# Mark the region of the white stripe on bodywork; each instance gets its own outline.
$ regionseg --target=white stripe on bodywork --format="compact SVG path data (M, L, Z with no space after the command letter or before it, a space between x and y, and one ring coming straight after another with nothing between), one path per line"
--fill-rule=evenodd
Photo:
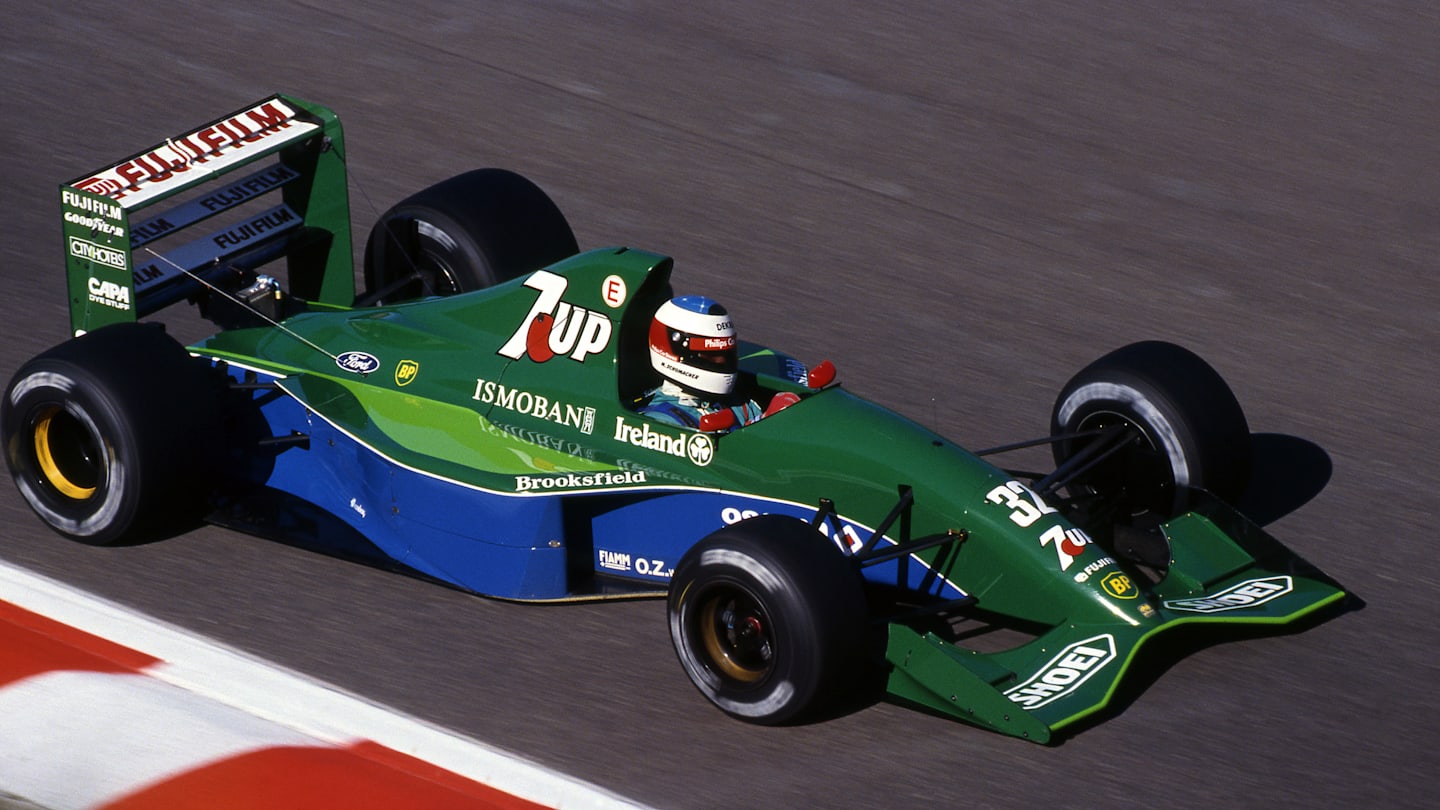
M281 391L303 407L313 416L364 449L396 468L431 479L486 494L518 498L536 498L559 497L583 493L587 496L615 492L694 492L730 496L813 511L817 505L766 496L755 493L717 489L701 485L682 484L602 487L576 490L555 490L520 492L503 490L463 481L406 463L386 453L314 408L286 384L287 377L273 370L243 364L222 356L207 355L192 349L193 356L226 362L235 367L273 377ZM864 532L867 537L875 531L873 527L844 515L837 514L837 518ZM960 585L937 573L939 580L962 595L968 594ZM930 565L916 554L911 554L908 559L927 570L931 570ZM336 381L341 378L320 374L311 374L319 378ZM897 543L888 537L882 537L883 542L893 546Z

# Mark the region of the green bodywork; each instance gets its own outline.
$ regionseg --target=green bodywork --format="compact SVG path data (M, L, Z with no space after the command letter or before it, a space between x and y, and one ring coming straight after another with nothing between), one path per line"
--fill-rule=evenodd
M538 294L521 279L480 293L365 310L297 316L285 324L306 342L274 329L235 330L198 345L205 354L285 374L284 390L366 444L405 465L488 490L515 491L517 478L543 473L647 471L636 491L665 487L751 494L792 504L834 502L844 518L868 531L895 505L901 484L911 491L913 503L887 538L898 542L948 534L957 540L914 553L909 559L931 571L927 593L939 596L946 581L963 590L987 616L1041 629L1031 641L1005 651L982 653L901 620L887 623L888 692L898 700L1036 742L1105 708L1144 644L1158 633L1198 624L1284 625L1341 600L1344 592L1318 575L1306 575L1300 561L1242 517L1213 500L1164 524L1174 555L1165 577L1153 584L1089 542L1072 556L1041 540L1047 529L1074 529L1059 513L1048 513L1024 529L1011 520L1011 507L986 497L1014 478L940 435L835 386L814 392L780 374L774 352L747 345L743 363L759 388L803 393L802 402L733 433L709 436L714 458L702 467L686 456L650 451L638 465L635 446L618 435L641 424L627 404L637 391L624 389L624 363L645 363L635 352L624 358L628 336L643 334L653 307L629 303L609 345L579 362L563 356L541 364L496 353L526 321ZM670 259L638 250L606 249L581 254L544 271L567 281L565 297L579 312L609 312L599 295L607 278L618 277L642 300L668 291ZM366 376L345 373L314 347L388 347L377 370ZM481 402L487 390L545 392L548 404L519 411ZM592 410L592 432L533 413L555 407ZM656 427L669 437L699 433Z
M200 185L211 181L244 198L246 183L282 194L276 228L258 228L259 216L237 220L195 241L193 274L287 257L290 295L304 303L277 327L267 325L225 330L191 347L194 353L275 379L283 395L394 467L521 505L542 476L571 521L579 509L598 523L632 505L671 499L726 499L803 516L832 501L836 519L820 525L854 550L895 510L880 546L918 544L870 577L909 592L916 602L952 600L956 612L1025 628L1029 639L1002 651L982 652L924 622L891 615L883 622L889 693L897 700L1038 743L1109 705L1125 672L1156 634L1201 624L1285 625L1342 600L1345 592L1226 506L1197 494L1196 508L1163 524L1173 560L1159 581L1118 561L1007 473L930 430L834 385L812 390L785 354L742 344L742 383L758 399L789 391L802 401L732 433L712 433L647 423L634 410L636 398L653 383L645 351L650 317L670 292L671 259L624 247L590 251L487 290L402 304L356 309L342 131L331 110L278 95L61 187L72 325L76 333L143 316L201 282L170 273L168 298L138 272L167 272L159 255L188 254L177 241L151 254L149 246L210 218ZM682 550L719 524L718 510L695 525L679 521L644 526L659 547ZM563 539L540 535L502 541L539 552L567 547ZM138 218L152 203L189 194L175 213ZM535 337L537 314L554 318L554 345ZM272 168L237 183L229 172L268 159ZM253 141L225 140L247 121L258 129ZM401 519L415 512L396 495L389 511ZM189 158L156 173L153 166L176 155ZM222 198L213 213L239 217ZM137 165L152 173L137 183Z
M1171 564L1163 579L1152 585L1134 581L1124 600L1105 594L1114 612L1109 622L1065 621L1017 648L986 654L970 651L937 637L894 622L889 625L886 658L893 665L886 688L896 698L961 720L1042 743L1051 741L1052 734L1105 710L1145 644L1161 633L1182 632L1203 625L1231 625L1261 629L1292 624L1337 606L1347 596L1341 588L1300 560L1232 509L1199 493L1205 513L1189 512L1165 523L1164 530L1173 551ZM1109 576L1134 576L1119 566Z

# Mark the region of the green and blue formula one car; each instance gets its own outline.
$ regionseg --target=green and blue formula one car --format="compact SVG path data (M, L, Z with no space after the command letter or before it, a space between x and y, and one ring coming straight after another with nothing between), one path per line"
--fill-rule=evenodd
M508 170L471 171L419 192L384 212L366 239L363 273L355 273L342 125L329 108L277 94L60 187L72 337L17 370L3 400L3 444L16 485L36 514L59 533L90 544L138 542L210 522L286 539L340 538L402 568L484 596L533 602L665 596L672 641L683 669L707 700L734 717L767 725L817 717L880 686L894 700L1039 743L1104 711L1152 638L1181 636L1186 627L1282 628L1339 606L1347 593L1229 506L1247 483L1251 436L1243 413L1221 376L1188 350L1160 341L1124 346L1083 369L1059 390L1048 435L996 451L1050 445L1054 467L1040 473L1011 470L844 388L829 362L812 367L768 346L729 343L736 396L757 404L758 418L710 417L689 426L651 417L640 406L659 381L651 356L656 311L673 298L671 258L627 246L580 251L565 218L543 190ZM152 316L189 301L218 331L187 346L177 342Z

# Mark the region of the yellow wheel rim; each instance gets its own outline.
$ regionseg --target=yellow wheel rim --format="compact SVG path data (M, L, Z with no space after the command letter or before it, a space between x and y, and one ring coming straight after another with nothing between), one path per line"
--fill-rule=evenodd
M40 471L48 483L64 496L76 500L85 500L93 496L97 487L78 484L68 476L57 459L52 444L52 430L55 426L57 417L64 413L63 409L55 406L43 412L35 422L33 435L35 455Z

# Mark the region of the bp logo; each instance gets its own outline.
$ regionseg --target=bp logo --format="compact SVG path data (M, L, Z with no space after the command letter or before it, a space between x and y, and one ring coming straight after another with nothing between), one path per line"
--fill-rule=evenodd
M397 385L403 387L414 381L418 374L419 366L418 362L411 360L402 360L397 366L395 372L395 381Z
M1108 573L1101 581L1101 585L1108 594L1120 599L1133 599L1137 597L1138 590L1133 580L1129 575L1119 571Z

